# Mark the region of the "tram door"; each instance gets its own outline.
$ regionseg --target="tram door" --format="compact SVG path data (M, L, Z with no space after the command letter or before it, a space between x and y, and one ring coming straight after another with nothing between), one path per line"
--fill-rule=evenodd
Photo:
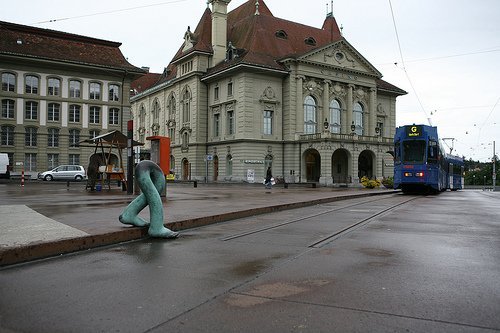
M447 188L451 189L452 191L454 188L454 181L453 183L454 178L453 175L454 177L453 171L454 173L454 167L453 163L449 163L448 168L448 184Z

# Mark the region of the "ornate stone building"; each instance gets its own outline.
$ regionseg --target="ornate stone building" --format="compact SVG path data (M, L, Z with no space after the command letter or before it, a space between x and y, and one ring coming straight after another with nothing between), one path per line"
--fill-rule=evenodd
M227 7L231 0L209 0L212 9L207 8L194 31L188 27L184 37L184 42L162 75L150 86L143 86L131 100L134 123L134 139L148 144L146 137L153 135L169 136L171 140L171 166L178 179L192 179L212 181L250 181L261 182L268 166L272 167L273 175L288 182L316 182L325 186L356 186L362 176L381 178L392 174L392 139L395 130L396 98L406 92L382 80L382 74L343 37L332 13L327 16L321 29L274 17L263 0L250 0L228 13Z
M120 43L0 21L0 73L2 85L0 92L1 107L0 122L0 152L7 153L15 171L20 174L23 162L26 173L36 177L37 173L54 167L60 164L73 164L87 166L94 149L79 146L79 142L113 130L126 131L126 123L130 118L130 82L145 74L143 70L128 63L119 49Z

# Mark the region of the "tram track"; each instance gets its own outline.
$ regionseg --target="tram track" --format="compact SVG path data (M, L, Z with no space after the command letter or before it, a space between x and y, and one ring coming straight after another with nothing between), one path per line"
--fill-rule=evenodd
M342 229L331 234L316 241L308 246L310 248L319 248L344 235L355 230L360 227L366 225L371 220L381 215L391 211L399 207L419 198L421 197L413 197L409 199L397 204L391 206L358 221Z
M321 216L355 207L357 207L379 201L392 199L402 195L398 194L395 194L390 196L353 203L339 207L337 207L287 221L258 228L220 238L221 241L229 241L269 231L293 224L301 222ZM364 225L374 218L397 208L398 207L416 199L421 198L421 196L415 196L401 202L399 202L376 212L367 217L365 217L343 228L317 240L307 246L310 248L318 248L330 242L355 229Z

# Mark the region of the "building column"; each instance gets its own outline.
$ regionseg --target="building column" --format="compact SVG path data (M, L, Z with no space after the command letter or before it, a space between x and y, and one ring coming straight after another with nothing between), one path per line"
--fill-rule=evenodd
M348 86L347 99L346 121L347 130L346 132L347 134L351 134L351 126L353 119L353 92L354 86L353 84L349 84Z
M330 81L328 80L324 80L323 98L323 102L324 106L323 107L323 115L322 119L317 123L319 123L322 128L323 126L323 122L327 119L330 124L331 120L329 116L329 108L330 100L329 96L330 94L329 85Z
M333 185L332 176L332 150L327 148L319 150L318 150L320 154L321 158L321 172L319 181L321 186L331 186Z
M376 111L376 88L371 88L370 91L370 104L369 109L370 107L370 111L369 120L370 118L369 125L369 130L368 135L372 136L376 136L378 134L375 132L375 128L377 125L376 120L377 122Z
M304 76L297 76L296 81L297 79L296 100L296 133L298 134L302 134L304 130L304 111L303 98L304 100L303 93L303 84Z

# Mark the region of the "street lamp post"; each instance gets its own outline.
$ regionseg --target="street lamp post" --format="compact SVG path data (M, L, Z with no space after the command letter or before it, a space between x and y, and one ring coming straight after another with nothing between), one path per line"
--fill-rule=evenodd
M492 190L495 191L496 191L496 158L495 145L495 141L493 141L493 156L492 161L493 165L492 178L492 183L493 187Z

